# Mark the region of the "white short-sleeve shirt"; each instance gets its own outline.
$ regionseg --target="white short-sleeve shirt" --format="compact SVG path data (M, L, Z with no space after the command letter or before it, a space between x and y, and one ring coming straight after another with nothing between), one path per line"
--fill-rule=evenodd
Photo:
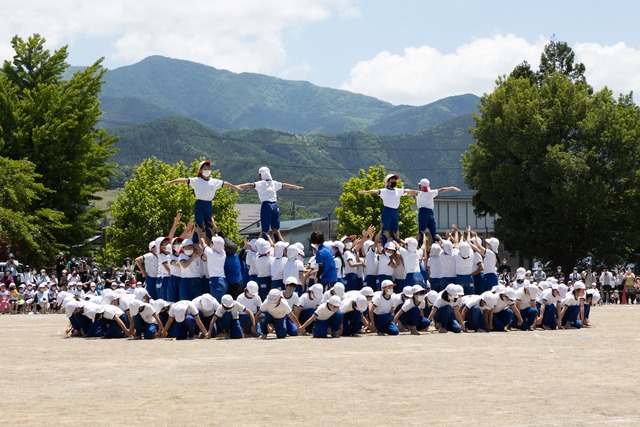
M389 297L388 299L383 296L382 292L378 291L374 295L372 299L372 303L375 307L374 308L374 314L385 314L393 312L393 311L401 301L399 300L400 294L395 294Z
M318 320L322 321L327 320L333 316L336 312L337 311L332 311L327 307L327 303L323 303L318 306L315 312L316 317L317 315L317 320Z
M259 198L261 202L277 202L277 197L276 192L283 188L283 184L280 182L272 180L262 180L254 183L254 187L258 193Z
M195 195L198 200L212 201L215 196L217 190L223 186L224 181L218 179L210 178L208 181L200 177L196 177L194 178L188 178L188 182L190 186L194 189Z
M200 256L195 255L191 263L186 267L181 267L181 277L186 278L201 278L201 269L202 269ZM180 254L179 259L180 262L189 260L190 257L185 254Z
M260 311L264 313L268 313L276 319L281 319L293 311L285 299L280 299L278 303L263 302L260 307Z
M425 208L434 209L434 198L439 194L439 190L435 189L434 190L424 191L420 191L416 197L416 203L418 208Z
M215 252L212 248L207 246L204 250L207 259L206 264L208 271L209 277L225 277L224 266L226 258L226 254L224 251L220 252Z
M246 292L242 292L236 299L236 301L243 305L246 308L254 314L256 314L259 308L262 304L262 301L259 295L256 295L252 298L247 297Z
M239 317L239 315L245 311L245 306L240 303L234 300L234 304L229 311L231 312L232 316L232 318L237 320ZM216 311L215 315L219 318L223 316L227 311L224 307L225 306L220 305L220 306Z
M433 278L441 278L442 276L441 267L440 256L433 256L428 258L427 265L429 268L430 277Z
M283 274L282 274L284 278L292 277L296 278L297 284L301 284L299 278L299 273L304 270L304 265L301 260L293 259L288 259L286 263L284 264L283 269Z
M158 257L154 254L148 251L143 257L144 267L146 272L149 277L154 278L158 278Z
M402 195L406 193L404 188L398 188L392 189L384 188L379 190L379 194L383 201L383 205L389 208L398 209L400 204L401 198Z

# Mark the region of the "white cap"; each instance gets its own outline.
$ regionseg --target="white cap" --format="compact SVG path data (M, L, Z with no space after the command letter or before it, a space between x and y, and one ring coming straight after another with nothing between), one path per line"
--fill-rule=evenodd
M537 284L530 284L528 287L529 294L532 299L536 297L539 294L540 290Z
M270 180L272 179L269 168L265 166L264 166L260 168L258 172L259 173L262 180Z
M137 287L134 292L134 298L138 300L142 300L145 297L150 297L149 293L148 292L145 288L141 287Z
M486 242L490 245L492 250L497 253L499 249L499 241L497 238L493 237L486 239Z
M503 294L507 291L506 290L505 286L501 285L496 285L492 287L491 291L496 294L498 295Z
M216 306L217 300L211 294L207 293L203 294L200 298L200 303L203 311L208 312L212 312Z
M411 237L405 240L407 247L408 250L412 252L413 252L416 250L418 246L418 242L415 238Z
M186 313L188 306L188 302L186 301L178 301L180 302L176 302L173 306L173 312L175 319L175 321L179 323L184 321L186 317Z
M101 305L93 303L87 303L84 305L84 309L83 314L91 320L94 321L97 314L99 313L103 313L104 311L104 305Z
M297 285L298 285L299 281L295 276L290 276L285 279L284 280L284 285L292 284Z
M420 180L418 184L420 188L421 187L429 187L430 185L430 181L428 179L424 178Z
M275 303L279 301L282 296L282 292L280 290L276 289L271 289L268 294L266 300L270 303Z
M342 301L340 297L336 295L334 295L329 298L328 303L334 306L336 306L340 307L342 303Z
M257 254L259 255L263 255L267 254L270 250L271 248L271 244L267 240L260 238L256 241Z
M412 286L405 286L402 291L402 294L407 297L410 298L412 298L414 294Z
M398 178L399 180L399 176L396 174L388 174L385 178L384 182L386 187L387 184L390 179L395 177L397 181Z
M303 257L305 256L304 248L304 244L300 242L297 242L292 245L296 247L299 249L299 255Z
M341 253L344 252L344 243L340 241L337 241L333 243L333 247L337 248Z
M560 297L563 298L566 296L568 289L568 287L564 284L557 284L553 286L553 288L558 290Z
M516 291L512 288L510 287L505 289L505 294L509 299L514 300L516 299Z
M385 249L396 250L396 246L395 242L391 241L388 241L384 246Z
M170 305L170 303L162 299L152 300L151 304L157 313L161 311L166 307Z
M438 292L432 290L428 292L427 293L427 299L429 303L433 305L437 299L438 297Z
M343 284L339 282L335 284L332 289L336 295L340 297L341 299L344 297L345 289L344 284Z
M189 246L194 244L192 240L190 239L184 239L181 243L182 247Z
M521 280L525 278L527 272L525 268L521 267L519 267L516 271L516 278L517 280Z
M368 286L365 286L360 290L360 294L366 297L373 296L374 294L374 292L372 288Z
M458 289L456 284L450 283L450 284L446 286L445 290L448 294L454 298L457 298L458 296Z
M232 296L228 294L225 294L221 299L221 303L224 307L229 308L233 306L234 301Z
M481 296L482 300L484 300L486 304L488 309L490 309L494 308L497 304L498 299L498 295L495 294L491 292L484 292Z
M426 289L424 288L420 285L417 284L412 286L412 290L414 295L421 292L426 292Z
M363 244L363 250L365 253L368 252L368 251L374 243L372 240L366 240Z
M286 252L287 258L291 259L295 259L299 254L299 249L297 246L293 245L289 245L286 249Z
M218 236L214 236L213 238L212 236L211 242L212 248L216 249L218 252L222 252L224 249L224 240L222 237Z
M320 284L314 284L309 288L309 292L312 293L315 299L319 299L322 297L323 291L323 286Z
M455 285L458 292L458 297L465 295L463 286L461 285Z
M139 313L140 309L143 305L144 304L142 300L140 299L133 299L129 304L129 309L132 315L132 316Z
M69 319L73 314L73 313L77 308L82 307L84 306L83 302L74 300L73 299L68 301L64 308L67 316Z
M210 166L210 161L208 160L203 160L205 161L201 161L198 166L198 170L201 170L202 168L205 164Z
M156 245L155 239L154 241L149 242L148 247L148 248L150 252Z
M381 284L381 288L383 288L391 286L396 286L394 282L388 279L384 280L383 280Z
M576 289L586 289L586 288L585 284L581 281L577 281L573 283L573 288Z
M246 289L249 294L253 296L257 295L259 291L259 285L254 281L249 281L248 283L247 281Z
M367 301L366 296L362 294L358 294L355 298L356 308L358 311L363 312L365 311L368 305Z

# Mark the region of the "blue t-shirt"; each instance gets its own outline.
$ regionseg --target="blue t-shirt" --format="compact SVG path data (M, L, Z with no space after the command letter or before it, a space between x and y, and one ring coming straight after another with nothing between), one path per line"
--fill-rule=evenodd
M244 281L243 280L242 272L239 258L237 253L232 256L227 255L225 259L224 270L226 279L228 283L233 284Z
M323 245L319 247L316 253L316 264L323 264L323 271L321 277L321 282L324 284L335 282L338 280L337 275L337 271L331 250Z

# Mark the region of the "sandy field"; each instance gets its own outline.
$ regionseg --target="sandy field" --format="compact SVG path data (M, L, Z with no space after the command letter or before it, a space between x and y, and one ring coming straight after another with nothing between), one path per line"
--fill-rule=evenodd
M640 425L640 306L605 306L592 309L592 328L576 330L467 334L428 333L418 336L383 337L367 335L361 337L319 340L308 337L258 339L177 341L164 339L144 341L64 338L63 333L68 319L63 315L0 316L0 351L5 368L0 380L0 425L285 425L308 426L345 425L604 426Z

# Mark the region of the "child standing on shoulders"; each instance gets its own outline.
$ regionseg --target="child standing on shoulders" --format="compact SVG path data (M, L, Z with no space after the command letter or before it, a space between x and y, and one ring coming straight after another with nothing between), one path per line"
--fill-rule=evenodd
M253 183L247 183L237 186L241 190L247 188L253 188L257 191L261 204L260 220L262 233L261 237L266 239L270 229L274 234L274 240L278 241L279 237L277 232L280 227L280 215L279 206L277 200L277 192L281 189L302 189L303 187L296 185L272 180L271 174L268 167L261 167L258 172L259 180Z

